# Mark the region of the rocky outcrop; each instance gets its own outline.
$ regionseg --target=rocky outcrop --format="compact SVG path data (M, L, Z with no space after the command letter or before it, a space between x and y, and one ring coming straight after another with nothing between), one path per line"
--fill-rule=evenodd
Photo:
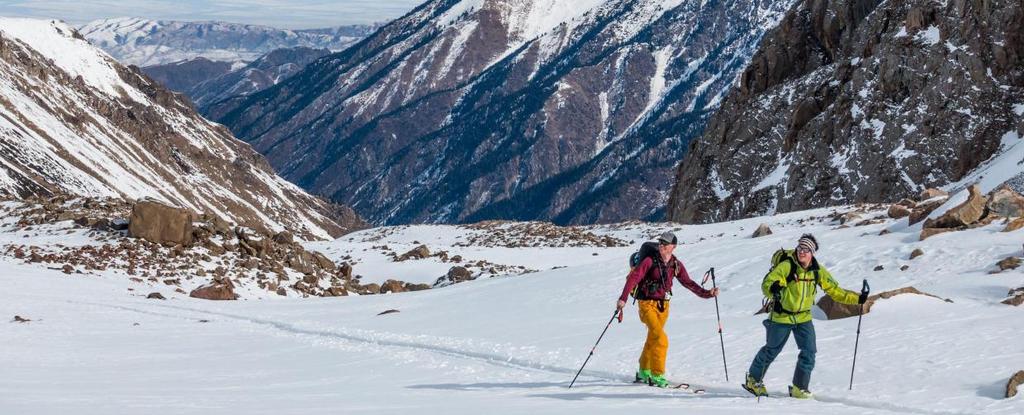
M367 225L350 210L311 196L277 176L265 159L222 127L203 119L182 96L169 92L133 67L124 67L85 41L71 28L59 22L0 18L0 108L7 126L0 129L0 194L24 200L33 196L48 198L58 195L136 200L148 197L198 213L207 213L235 223L269 232L289 229L303 239L327 239Z
M192 235L192 224L195 220L193 213L187 210L171 206L155 200L144 200L135 204L129 218L129 235L159 244L191 246L193 240Z
M825 313L829 320L840 319L850 317L855 317L861 315L862 309L861 305L855 305L844 304L836 302L826 295L818 301L817 306ZM863 306L863 314L869 313L873 305L879 300L892 298L897 295L910 294L927 296L941 299L940 297L920 291L913 287L906 287L900 289L892 290L869 296L867 301ZM953 302L946 298L945 302Z
M212 106L206 113L264 153L281 174L305 188L355 207L373 223L470 222L492 219L552 221L561 224L662 218L673 167L747 62L756 43L794 1L661 2L626 0L576 0L573 8L559 7L550 1L448 0L429 2L384 27L356 46L318 60L287 80L256 95Z
M990 208L994 206L997 210L1010 214L1022 214L1012 207L1020 195L1008 187L1002 186L987 195L982 195L979 185L975 184L968 188L968 197L966 201L948 210L936 218L926 220L921 231L921 240L939 234L989 225L998 220L1006 219L1008 223L1003 232L1016 230L1015 226L1024 226L1024 224L1018 224L1021 218L1006 218ZM1000 200L994 204L992 200Z
M398 257L397 261L402 262L402 261L423 259L427 258L431 256L430 250L424 245L420 245L405 253Z
M699 139L693 141L678 168L676 184L668 208L669 219L680 222L709 222L857 202L888 202L917 195L924 188L957 183L999 151L1004 138L1013 139L1012 131L1024 131L1024 122L1013 105L1024 101L1024 6L1017 0L963 1L802 0L763 40L757 53Z

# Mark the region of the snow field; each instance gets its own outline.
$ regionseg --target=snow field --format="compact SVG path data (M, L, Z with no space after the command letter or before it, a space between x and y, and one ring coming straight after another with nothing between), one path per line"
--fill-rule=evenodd
M676 252L697 281L708 267L716 266L730 382L724 380L713 301L700 299L677 287L669 321L668 376L706 387L706 395L629 385L645 332L631 304L622 324L613 323L574 389L565 389L610 316L624 279L629 248L572 248L599 252L598 257L561 247L475 250L491 262L526 265L541 271L521 276L487 278L435 290L377 296L271 301L204 302L171 293L167 302L126 295L124 276L80 277L19 264L10 258L0 261L0 316L22 315L34 322L0 324L7 352L0 359L6 375L0 379L0 413L480 413L618 413L656 408L704 413L790 413L885 414L1021 413L1022 399L1000 399L1006 379L1022 365L1024 322L1017 308L999 304L1009 288L1024 285L1024 273L1013 271L989 275L995 261L1021 252L1020 236L996 226L940 235L918 243L914 228L900 229L892 223L837 229L824 218L832 210L825 209L699 227L655 224L593 227L594 231L638 242L665 229L676 229L682 243ZM760 304L759 284L772 250L791 245L802 232L814 232L823 245L819 257L844 287L857 290L866 277L876 292L911 285L955 302L906 295L880 301L863 320L854 391L847 391L857 320L815 321L819 351L811 388L818 396L816 403L780 398L793 372L797 351L791 341L767 374L766 383L774 397L757 402L737 386L763 339L762 316L752 316ZM437 239L454 244L461 239L454 227L417 225L370 243L409 244ZM362 242L358 235L332 243L338 253L357 249ZM748 235L761 222L769 223L776 234L752 240ZM542 256L549 251L558 251L567 268L548 269L558 255ZM912 261L906 258L918 246L927 254ZM373 267L398 265L380 260ZM876 236L887 226L896 232ZM376 316L389 308L401 312Z

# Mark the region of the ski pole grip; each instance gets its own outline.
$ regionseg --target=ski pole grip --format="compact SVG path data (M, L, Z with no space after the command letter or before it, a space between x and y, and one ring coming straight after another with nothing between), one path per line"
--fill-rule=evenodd
M870 291L870 287L866 279L863 280L862 293L869 293Z

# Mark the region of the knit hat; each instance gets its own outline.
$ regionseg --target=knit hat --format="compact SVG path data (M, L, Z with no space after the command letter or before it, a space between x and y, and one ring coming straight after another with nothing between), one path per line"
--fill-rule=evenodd
M797 248L803 248L809 250L813 256L819 248L818 243L812 234L805 234L801 236L798 242Z
M675 234L667 231L660 235L657 239L659 243L669 245L677 245L677 238Z

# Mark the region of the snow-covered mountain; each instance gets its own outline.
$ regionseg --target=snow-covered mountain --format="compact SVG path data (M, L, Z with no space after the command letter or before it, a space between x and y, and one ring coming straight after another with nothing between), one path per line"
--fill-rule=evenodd
M847 0L829 2L801 1L763 41L759 51L700 139L695 141L679 167L676 187L669 205L669 217L680 222L706 222L847 203L891 201L916 194L926 187L945 187L954 191L985 177L978 168L1016 146L1024 132L1024 6L1018 1L966 2ZM1004 180L1024 171L1017 165L999 176Z
M703 130L704 123L750 58L763 33L775 25L794 1L739 0L692 2L673 0L431 0L349 49L316 62L283 83L245 99L210 108L207 113L265 154L282 175L307 189L348 204L375 223L471 221L488 218L542 219L565 223L598 222L662 216L671 185L672 171L690 140Z
M126 17L97 20L84 25L79 30L89 41L103 49L120 62L142 67L185 61L200 57L215 61L242 63L250 62L265 54L277 49L301 46L315 48L324 48L336 51L341 50L357 42L375 29L376 25L356 25L322 29L296 30L286 30L263 26L218 22L160 21Z
M152 197L248 226L277 231L287 228L306 238L328 238L360 226L361 221L351 210L319 200L277 176L264 158L220 126L203 119L184 100L144 76L135 69L125 67L89 43L71 27L60 22L3 18L0 22L0 194L9 197L47 196L55 194L138 199Z

